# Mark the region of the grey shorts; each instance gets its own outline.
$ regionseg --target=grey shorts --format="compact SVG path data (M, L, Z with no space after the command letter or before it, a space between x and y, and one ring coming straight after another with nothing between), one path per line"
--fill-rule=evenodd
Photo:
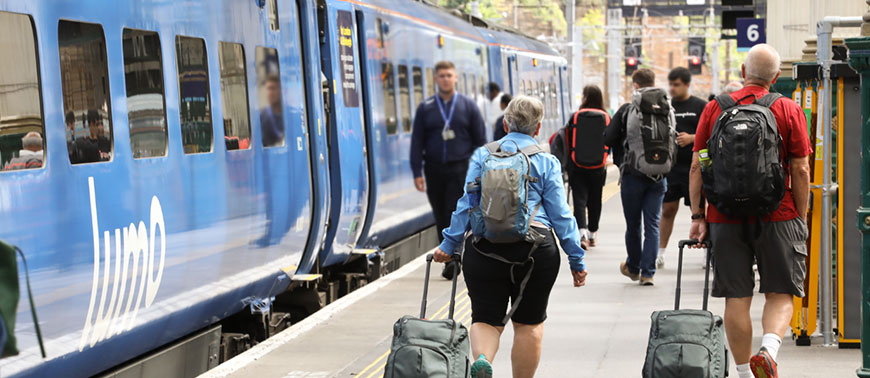
M730 298L749 297L753 295L755 283L753 269L753 262L757 262L760 279L760 293L785 293L800 297L804 297L804 281L806 273L806 266L808 229L806 223L799 218L793 220L778 222L764 222L760 224L733 224L711 223L709 229L715 263L712 296ZM761 228L759 235L757 227Z

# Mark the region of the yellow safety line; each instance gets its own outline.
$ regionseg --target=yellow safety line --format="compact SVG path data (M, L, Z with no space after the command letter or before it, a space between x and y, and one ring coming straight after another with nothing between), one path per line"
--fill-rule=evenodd
M471 301L467 302L463 305L457 308L455 312L455 314L459 314L463 312L465 309L469 308L470 302ZM461 317L459 316L455 316L455 319L459 319Z
M603 194L602 203L606 202L620 191L619 182L618 180L604 186L603 190Z
M455 318L458 319L463 319L471 313L471 309L469 308L468 308ZM467 320L460 320L459 322L462 324L466 324L467 322Z
M443 305L435 314L430 317L430 319L436 319L446 311L449 305L449 300L448 298L448 302ZM467 294L467 287L460 292L456 295L457 301L461 301L462 299L465 294L467 298L466 292Z
M387 351L370 364L367 366L361 371L355 375L360 376L368 371L373 367L380 362L389 355L390 351L390 349L387 350Z
M371 378L376 377L381 378L384 376L385 370L386 361L382 362L384 363L381 363L377 370L375 370L367 375L367 376L361 378ZM375 374L380 373L380 376Z

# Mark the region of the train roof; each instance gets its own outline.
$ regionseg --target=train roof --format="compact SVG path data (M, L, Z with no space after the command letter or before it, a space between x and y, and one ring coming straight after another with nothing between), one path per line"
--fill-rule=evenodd
M454 11L438 6L427 0L404 1L386 0L344 0L387 14L408 19L426 25L435 29L444 29L454 35L492 45L497 45L503 48L562 58L559 52L546 43L508 27L491 23L484 20L458 11Z

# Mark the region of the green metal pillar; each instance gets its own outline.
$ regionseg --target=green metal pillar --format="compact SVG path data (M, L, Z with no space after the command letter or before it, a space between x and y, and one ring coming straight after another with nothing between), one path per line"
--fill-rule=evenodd
M857 225L862 234L861 268L862 318L861 338L862 366L857 371L857 376L870 378L870 37L846 38L846 44L850 51L849 65L859 73L861 78L861 95L862 137L861 154L862 159L861 182L861 206L857 211Z

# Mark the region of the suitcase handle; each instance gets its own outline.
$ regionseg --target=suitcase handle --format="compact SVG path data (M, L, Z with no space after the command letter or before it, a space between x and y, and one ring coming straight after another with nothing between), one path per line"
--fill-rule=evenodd
M683 253L685 246L689 246L701 244L697 239L679 240L679 256L677 276L677 281L675 293L675 310L680 310L681 290L681 282L683 259ZM709 280L712 255L711 251L712 243L709 239L702 242L706 247L706 254L705 275L703 295L703 302L702 309L706 311L708 307L709 287Z
M457 252L452 255L452 261L455 262L454 267L454 272L452 282L452 287L450 300L449 319L453 319L455 307L455 297L459 272L460 271L461 257ZM427 304L428 290L431 267L431 264L434 258L434 254L428 254L426 257L426 266L425 277L420 314L420 319L425 319Z

